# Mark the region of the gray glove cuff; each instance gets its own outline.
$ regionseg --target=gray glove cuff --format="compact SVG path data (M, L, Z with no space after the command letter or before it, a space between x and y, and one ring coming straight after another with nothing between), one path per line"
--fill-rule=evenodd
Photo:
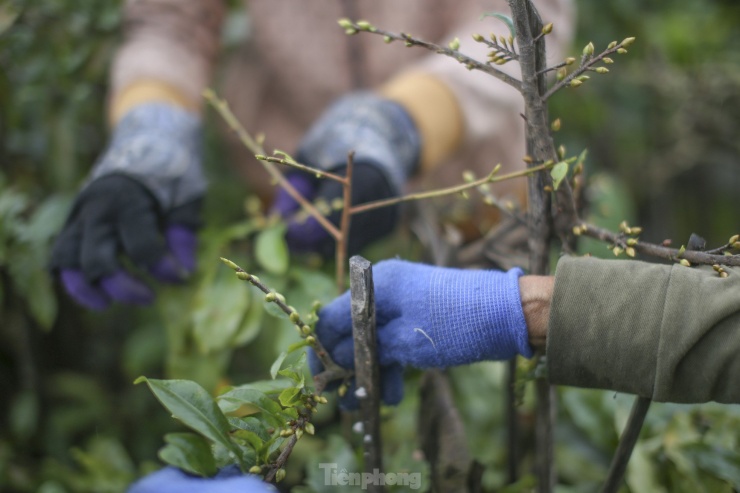
M298 149L297 159L302 162L329 171L345 165L348 151L355 150L355 162L370 163L378 167L385 175L394 193L400 195L408 178L414 171L419 161L421 145L419 133L407 112L398 104L368 92L352 93L340 99L331 105L306 134Z
M201 168L201 125L198 117L186 111L167 104L151 103L138 106L129 111L116 127L109 145L94 167L86 186L92 181L111 174L123 174L136 180L146 187L155 197L165 211L193 201L205 193L207 183Z

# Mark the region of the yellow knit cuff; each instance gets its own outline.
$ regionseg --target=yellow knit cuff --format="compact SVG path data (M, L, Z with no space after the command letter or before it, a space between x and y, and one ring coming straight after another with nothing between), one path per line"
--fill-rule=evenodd
M456 150L462 142L464 131L463 114L453 93L442 81L431 75L419 72L408 72L393 79L380 88L379 93L383 96L400 104L406 109L416 125L421 137L422 144L421 157L421 170L433 168Z
M199 113L199 104L186 97L179 89L165 82L148 79L142 79L132 83L113 96L109 109L109 123L114 127L131 108L144 103L155 102L160 102L173 105L195 113Z

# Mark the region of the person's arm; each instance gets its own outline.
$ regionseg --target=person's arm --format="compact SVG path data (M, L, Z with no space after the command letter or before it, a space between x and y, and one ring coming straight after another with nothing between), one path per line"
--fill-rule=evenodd
M220 34L225 8L223 0L193 0L185 2L169 0L128 0L125 5L123 28L124 41L117 51L110 73L109 118L114 125L134 107L143 103L158 102L173 105L198 114L202 105L202 92L209 84L219 45Z
M710 267L690 268L679 265L660 265L641 262L564 257L557 266L547 337L548 376L554 384L606 389L636 394L659 401L685 403L714 401L740 404L740 268L726 268L730 277L720 278Z

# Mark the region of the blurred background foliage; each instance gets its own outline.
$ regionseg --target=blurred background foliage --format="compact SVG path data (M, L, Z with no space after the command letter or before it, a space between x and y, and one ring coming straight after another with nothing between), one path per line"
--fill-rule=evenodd
M106 72L118 37L120 1L104 0L83 4L71 0L15 1L0 1L0 394L0 491L81 492L121 492L136 476L158 467L155 457L164 433L179 429L144 388L131 385L136 376L192 378L212 388L225 382L241 383L266 377L271 360L294 339L292 332L264 311L261 303L222 271L213 258L226 254L244 265L253 267L296 306L308 306L314 297L329 299L333 293L331 280L312 258L261 263L258 248L280 249L275 226L256 213L255 202L247 200L210 124L206 137L211 189L206 208L207 227L202 236L200 273L185 287L162 289L155 307L134 310L117 307L99 315L78 310L53 284L45 269L50 242L63 222L76 190L105 143ZM592 211L600 222L615 227L623 218L645 227L644 239L683 243L693 231L717 245L740 229L734 213L740 182L740 5L734 0L627 0L600 2L580 1L579 47L591 39L599 49L612 40L636 35L638 41L605 78L594 76L589 84L554 97L551 114L564 122L558 138L572 153L588 147ZM740 407L654 405L629 470L626 492L720 492L740 489ZM602 392L562 389L557 449L561 492L594 491L601 480L629 410L630 397ZM486 466L485 485L493 490L504 483L503 365L487 363L451 370L473 453ZM318 485L316 460L332 458L345 465L356 460L330 416L324 416L318 437L300 442L286 483L298 484L307 472L305 492ZM413 460L417 374L409 375L408 397L399 408L387 411L386 433L390 471L424 467ZM235 8L224 34L227 51L241 38L236 26L244 14ZM408 241L397 241L375 255L399 251L408 258L419 253ZM531 399L522 406L523 429L531 434ZM528 491L531 477L505 491ZM603 245L588 245L596 253L605 253Z

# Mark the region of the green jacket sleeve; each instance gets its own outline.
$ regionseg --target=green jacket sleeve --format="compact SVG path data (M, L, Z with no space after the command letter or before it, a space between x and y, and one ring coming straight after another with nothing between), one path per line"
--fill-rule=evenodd
M678 265L660 265L641 262L565 257L558 263L547 338L547 359L549 379L555 384L615 390L652 398L656 401L686 403L713 401L724 403L740 403L740 268L727 268L730 277L721 278L710 268L689 268Z

